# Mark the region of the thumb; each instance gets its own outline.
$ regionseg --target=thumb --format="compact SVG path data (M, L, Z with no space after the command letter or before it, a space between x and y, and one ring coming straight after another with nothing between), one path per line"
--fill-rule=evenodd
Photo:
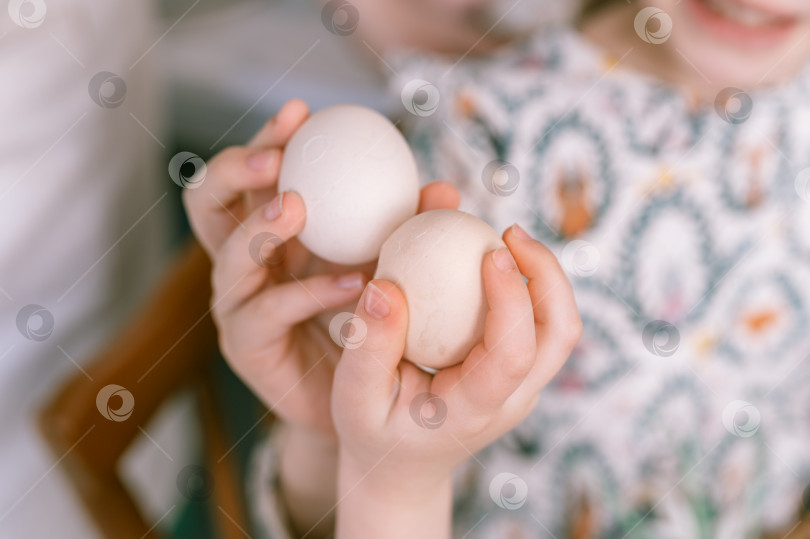
M458 209L460 202L460 195L457 188L453 184L443 181L435 181L425 186L420 192L419 213L437 209Z
M398 366L404 350L408 321L407 305L403 294L393 283L383 280L372 280L366 287L356 307L354 324L366 333L360 345L345 349L335 372L335 385L333 389L334 405L344 410L350 410L352 415L361 415L364 421L376 422L385 420L392 404L392 396L398 388L399 380Z

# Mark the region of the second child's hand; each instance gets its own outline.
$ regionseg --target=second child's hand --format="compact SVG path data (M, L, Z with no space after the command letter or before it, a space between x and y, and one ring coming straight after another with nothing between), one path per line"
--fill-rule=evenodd
M402 358L407 330L408 311L403 293L390 281L376 280L367 285L355 312L367 325L367 337L360 348L345 350L335 373L332 410L339 439L339 482L338 537L397 537L444 538L449 536L451 495L450 480L453 468L518 424L533 410L539 393L563 365L583 330L571 287L554 254L515 225L502 236L509 249L499 249L484 257L482 271L488 306L483 339L460 364L430 375ZM439 428L427 428L414 415L414 403L424 394L432 395L433 410L425 415L443 414Z

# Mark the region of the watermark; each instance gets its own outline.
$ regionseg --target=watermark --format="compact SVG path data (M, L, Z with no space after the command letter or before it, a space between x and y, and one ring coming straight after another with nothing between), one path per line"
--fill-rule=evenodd
M100 414L108 420L116 422L122 422L127 420L132 414L134 410L134 397L130 391L119 385L111 384L102 388L98 393L96 399L96 405ZM111 406L111 402L114 397L120 400L120 404L116 407Z
M269 268L280 265L284 260L286 253L286 244L282 238L270 232L261 232L253 237L248 245L249 253L254 262L261 267Z
M731 124L740 124L746 121L750 117L753 107L753 101L749 94L739 88L729 87L720 91L717 95L715 101L715 109L720 118Z
M432 115L438 108L440 100L440 94L438 88L430 82L420 79L416 79L407 83L403 88L401 94L401 98L403 105L408 112L419 117L426 117Z
M526 502L528 495L528 487L525 481L517 475L508 472L504 472L495 476L490 483L489 488L490 497L494 503L503 509L513 511L522 507Z
M794 182L794 186L797 193L801 200L810 203L810 168L805 168L798 173Z
M330 0L324 6L321 13L322 22L325 28L330 32L339 36L349 36L357 29L360 17L358 9L346 0Z
M667 41L671 35L673 27L672 18L664 11L655 7L646 7L639 11L634 20L634 27L637 34L641 39L647 43L658 45Z
M39 27L44 21L47 11L47 6L43 0L10 0L8 4L8 12L11 19L14 23L23 28L32 29Z
M317 134L310 138L303 146L302 153L304 163L308 165L315 164L328 154L333 144L332 136L327 134Z
M410 405L409 409L412 419L420 426L427 429L437 429L443 425L447 417L447 407L445 402L438 396L428 392L424 392L415 396Z
M748 402L740 400L736 400L731 402L723 409L722 422L727 431L736 436L743 438L748 438L754 436L759 428L761 420L761 415L758 409L752 404Z
M213 490L214 478L212 474L204 467L197 465L187 465L179 471L176 481L176 485L179 492L187 499L191 501L203 501L210 497Z
M94 75L89 82L88 87L88 92L92 100L102 108L111 109L119 107L124 102L127 91L127 87L125 81L119 76L111 72L103 71Z
M169 174L174 183L182 188L189 189L195 189L200 187L205 179L207 173L207 169L204 159L193 153L184 151L174 155L170 161L168 167Z
M482 181L485 187L489 192L498 196L505 197L513 194L519 186L520 176L516 167L507 161L495 160L487 164L482 173Z
M648 323L644 328L642 332L642 341L645 347L650 353L660 357L672 357L677 351L680 344L680 331L672 324L663 320L655 320Z
M24 337L32 341L41 342L46 340L53 333L55 322L54 318L51 312L43 306L35 304L30 304L23 307L18 313L16 319L16 324L19 331Z
M367 335L367 326L363 320L355 314L348 312L341 312L334 316L330 322L329 329L329 333L333 341L342 348L350 350L360 348L363 344Z
M561 264L565 270L579 277L587 277L593 275L598 270L601 260L601 255L598 249L592 244L583 240L573 240L566 245L563 249L560 259Z

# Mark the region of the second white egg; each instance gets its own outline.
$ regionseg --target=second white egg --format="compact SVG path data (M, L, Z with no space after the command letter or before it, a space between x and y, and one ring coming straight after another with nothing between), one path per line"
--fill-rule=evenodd
M482 265L485 256L491 251L506 246L498 234L485 222L467 213L454 210L433 210L413 217L400 226L382 246L375 278L390 280L402 290L407 302L409 313L409 324L404 357L414 363L424 367L439 369L462 362L475 345L483 339L485 317L488 309L482 278Z

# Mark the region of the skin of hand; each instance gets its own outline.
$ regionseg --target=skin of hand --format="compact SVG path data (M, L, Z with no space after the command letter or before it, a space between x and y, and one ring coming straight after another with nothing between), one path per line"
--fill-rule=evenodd
M518 424L534 408L539 392L564 364L583 329L570 284L553 254L515 225L502 236L508 248L497 250L484 257L482 271L488 305L484 338L462 363L430 375L402 358L407 328L408 311L404 296L393 283L377 279L367 285L355 312L367 324L367 337L360 348L345 350L336 370L332 398L332 411L339 439L339 449L337 537L450 537L451 472L456 466ZM426 392L435 396L428 417L441 413L443 422L426 429L414 414L413 402Z
M225 149L206 163L206 175L199 188L184 190L183 199L194 233L213 261L211 311L218 328L221 352L234 370L283 423L281 458L282 488L296 528L310 529L314 522L321 522L311 537L331 527L331 520L322 518L334 504L336 490L328 488L328 477L336 477L336 440L330 412L330 400L334 367L342 350L329 338L329 309L351 310L375 266L351 267L330 264L312 255L294 238L303 228L306 219L304 203L295 191L278 195L276 187L285 144L310 113L304 102L296 100L287 103L245 146ZM449 183L435 182L422 189L419 211L458 207L458 193ZM263 253L273 264L260 265L251 249L251 240L263 232L276 236L274 253Z

